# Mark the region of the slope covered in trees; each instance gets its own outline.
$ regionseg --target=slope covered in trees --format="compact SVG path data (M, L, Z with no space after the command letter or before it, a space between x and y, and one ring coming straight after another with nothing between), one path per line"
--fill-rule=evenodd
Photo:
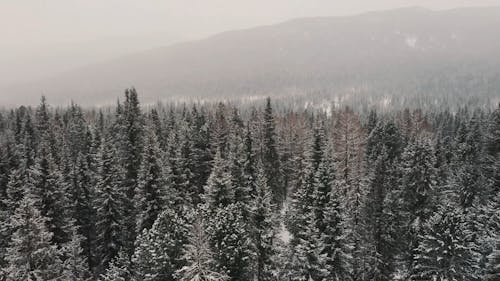
M0 280L104 280L108 281L221 280L247 281L294 280L314 281L423 280L497 280L500 273L500 217L497 212L500 205L500 108L462 108L456 112L443 108L436 110L418 108L377 112L372 109L333 107L331 111L311 109L297 111L286 107L279 108L269 99L259 107L239 106L225 103L141 106L136 90L130 88L114 108L84 109L74 104L67 108L53 108L43 99L37 108L21 107L0 113Z

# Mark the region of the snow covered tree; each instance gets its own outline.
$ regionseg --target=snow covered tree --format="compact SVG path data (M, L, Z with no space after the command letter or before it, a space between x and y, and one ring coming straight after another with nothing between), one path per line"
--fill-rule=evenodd
M188 242L184 247L183 258L186 262L186 265L177 271L177 276L180 281L224 281L229 280L229 276L222 272L216 270L218 267L216 261L210 247L209 240L204 230L204 226L202 221L198 219L192 226L188 240Z
M225 206L221 205L216 210L208 210L206 221L207 221L207 233L209 233L211 246L214 252L215 258L220 266L219 271L227 273L231 280L249 280L250 245L250 235L247 230L247 225L243 216L243 210L239 204L230 204Z
M486 183L490 192L493 194L497 194L500 190L500 122L500 105L494 112L492 112L488 120L485 133L484 156L484 171L486 179Z
M497 240L497 242L494 249L490 255L488 256L486 276L485 280L488 281L495 281L500 280L500 245Z
M290 280L298 281L323 280L328 277L328 272L326 262L327 260L326 255L321 252L325 248L320 237L320 234L314 223L314 217L312 213L308 213L304 221L308 224L303 229L299 238L295 238L295 244L290 244L292 256L288 266L290 273Z
M63 275L62 279L70 281L88 281L92 279L85 256L84 256L82 247L81 247L83 238L77 231L73 231L71 240L62 247L61 252L63 259Z
M175 280L175 272L184 266L185 262L181 256L183 245L187 242L188 230L188 222L185 214L179 214L171 209L165 209L158 217L150 230L144 229L141 235L137 238L135 250L132 260L134 267L134 277L138 280L149 280L154 281Z
M367 184L368 191L366 197L364 209L364 227L366 232L365 243L369 268L368 273L370 280L379 280L381 281L390 279L394 269L395 240L394 233L394 222L392 218L391 207L392 204L388 195L395 186L394 168L385 147L372 165Z
M214 161L212 172L209 178L205 187L205 192L204 196L205 202L211 206L211 209L215 209L218 207L223 207L228 205L234 202L234 188L232 184L232 178L227 161L222 156L220 151L217 151L215 156Z
M330 200L330 193L333 192L332 190L335 179L335 172L333 160L333 149L334 148L330 147L324 152L324 156L322 156L317 170L314 176L314 182L313 186L314 190L313 196L314 200L313 204L313 210L315 214L315 218L316 226L320 232L324 231L326 227L326 223L324 221L324 212L325 212ZM341 190L335 190L335 192L341 192Z
M210 144L211 133L209 129L209 125L207 119L203 110L197 110L197 106L193 106L193 109L191 113L192 117L191 116L192 122L190 128L190 151L192 179L192 183L194 192L192 199L194 206L202 201L200 197L203 193L203 188L210 174L212 165L212 156Z
M335 146L335 159L337 163L337 170L339 178L344 180L347 189L352 189L352 186L356 185L360 178L363 158L365 134L358 116L354 112L351 108L347 107L345 109L337 113L333 134L333 139Z
M109 263L118 253L124 243L123 231L125 217L123 208L128 199L125 190L121 184L124 176L124 172L118 161L116 149L113 145L109 135L105 133L98 155L98 168L94 204L96 211L96 253L99 267L96 272L101 272L107 267Z
M273 258L275 255L275 249L276 229L277 221L274 212L274 207L272 204L272 195L268 186L267 183L262 166L260 166L257 173L257 177L255 185L256 189L255 193L250 204L250 223L253 258L253 262L254 264L251 269L253 272L254 277L249 279L259 281L268 281L272 280Z
M96 233L95 225L96 219L96 213L94 208L95 198L95 190L96 186L94 184L95 177L94 173L90 170L88 158L84 155L80 153L77 157L76 161L70 168L70 196L71 204L70 202L72 216L80 233L84 238L82 247L89 263L91 270L93 270L95 265L96 251L95 245Z
M138 233L142 232L142 229L146 228L148 229L152 226L158 215L168 202L169 182L171 179L167 173L162 162L162 155L156 135L152 130L147 130L144 145L144 150L142 154L142 161L138 181L138 187L135 196L136 209L138 213L137 222L137 229Z
M117 139L120 145L120 161L124 168L125 174L123 182L129 202L127 206L124 206L125 226L126 242L125 246L131 255L133 251L133 243L136 233L136 211L133 202L138 182L138 177L142 160L144 127L144 120L139 103L137 91L133 88L125 90L125 99L122 111L118 116L116 127L118 130Z
M43 217L40 212L36 207L36 199L26 194L19 205L11 219L12 227L14 231L6 254L7 265L5 269L6 273L6 277L8 281L26 280L45 280L59 280L62 276L62 264L57 246L52 243L52 233L46 228L47 218Z
M338 186L328 193L328 202L323 209L322 222L324 229L320 232L321 246L322 246L321 253L323 257L327 274L326 280L337 281L346 280L350 280L352 269L350 251L352 250L347 239L345 221L345 216L342 212L342 207L339 198L340 191Z
M399 199L398 213L396 216L401 220L399 230L399 236L403 242L405 251L402 255L409 255L406 260L411 263L414 249L417 247L417 236L421 228L434 212L437 204L435 199L437 194L436 185L436 179L437 175L435 154L429 141L422 139L418 139L411 142L405 149L403 153L400 167L401 173L400 188L393 192L395 197Z
M463 213L455 206L448 204L441 208L438 212L429 219L419 236L419 244L415 251L414 259L410 273L410 280L450 280L465 281L480 280L480 276L477 275L478 258L477 247L472 239L470 231L466 225Z
M100 280L103 281L132 281L132 273L130 272L131 266L130 259L124 251L120 251L116 258L110 263L109 267L103 275L102 273Z
M275 126L275 120L271 103L271 99L267 98L262 121L262 143L260 148L261 152L261 159L264 167L265 175L268 180L268 184L273 194L273 204L281 205L285 198L286 190L282 183L282 174L280 160L278 153L276 135Z
M38 153L34 164L29 171L29 178L27 186L29 194L36 195L40 200L38 208L44 217L48 218L47 226L53 234L53 239L54 243L59 244L69 241L71 234L72 223L70 220L71 216L70 207L70 203L66 193L68 189L63 177L52 156L48 137L45 132L41 138Z

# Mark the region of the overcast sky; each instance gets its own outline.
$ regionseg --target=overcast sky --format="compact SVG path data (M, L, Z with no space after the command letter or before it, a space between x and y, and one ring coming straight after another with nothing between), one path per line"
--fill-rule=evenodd
M0 85L42 78L80 66L141 50L167 45L173 42L204 37L217 32L275 23L298 17L325 16L338 16L362 13L368 11L389 9L408 6L419 6L434 9L448 9L466 6L500 6L500 0L0 0Z

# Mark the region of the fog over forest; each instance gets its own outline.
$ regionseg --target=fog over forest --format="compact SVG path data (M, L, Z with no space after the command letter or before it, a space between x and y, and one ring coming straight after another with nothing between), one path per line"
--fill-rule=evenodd
M405 1L389 0L336 3L322 0L189 1L32 1L0 3L0 67L0 281L14 281L477 281L499 281L500 277L500 38L500 8L491 1ZM109 39L92 43L75 43L100 37Z

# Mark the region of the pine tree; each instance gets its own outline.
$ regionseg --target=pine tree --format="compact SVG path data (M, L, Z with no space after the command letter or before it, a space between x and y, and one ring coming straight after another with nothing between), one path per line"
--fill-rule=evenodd
M136 208L138 212L137 223L137 230L139 234L144 228L148 229L152 226L158 215L168 202L167 194L168 194L169 179L162 162L162 151L161 151L155 134L151 129L146 132L146 139L144 142L144 150L142 154L142 160L141 167L139 172L138 185L137 191L135 196Z
M70 281L87 281L92 280L90 272L88 268L88 263L85 256L84 256L82 247L81 247L83 238L77 231L73 231L72 237L70 241L64 245L61 251L64 259L63 266L63 279Z
M291 273L291 277L290 280L298 281L321 280L325 280L328 275L327 267L326 263L327 259L326 254L321 253L325 247L322 243L319 232L314 223L314 217L312 213L308 213L306 216L305 221L307 225L301 232L299 238L295 238L296 242L290 245L292 248L292 257L288 266Z
M275 120L271 103L271 99L267 98L263 115L262 132L261 157L265 172L265 175L268 180L268 184L273 194L273 203L277 205L281 205L285 198L286 194L286 189L282 183L282 173L281 169L280 158L278 154L275 124Z
M71 186L70 191L71 189L70 197L72 209L72 217L75 221L75 225L78 227L80 234L84 237L83 246L84 252L91 270L94 270L96 255L96 228L95 230L96 214L93 205L95 201L96 192L93 184L94 180L94 175L90 169L87 157L80 153L77 157L76 161L71 168L70 174Z
M132 260L134 267L134 277L138 280L149 280L154 281L175 280L175 272L184 266L185 262L181 257L183 245L187 243L188 230L188 222L185 214L179 214L170 208L161 213L150 230L144 229L141 235L137 238L135 250Z
M485 280L488 281L495 281L500 280L500 244L497 242L494 249L490 255L488 256L487 265L486 277Z
M287 228L293 236L292 244L294 240L305 239L307 238L301 236L307 232L307 223L306 219L311 216L316 227L317 222L315 219L315 215L321 215L320 210L314 206L320 204L320 198L324 190L320 190L316 191L315 175L316 175L318 168L324 157L324 142L322 134L314 133L314 129L308 141L308 147L305 149L302 161L301 174L294 193L292 194L289 214L287 218ZM324 188L330 188L327 186L321 186Z
M181 281L222 281L229 280L229 277L224 273L216 271L217 265L210 247L209 240L204 230L203 221L197 220L192 226L188 240L188 243L184 246L183 257L187 264L179 270L177 272L178 279Z
M56 245L52 244L52 233L46 228L47 219L41 215L40 211L36 209L36 200L27 194L19 204L11 220L12 227L14 230L7 252L6 259L8 263L6 269L6 276L8 281L27 280L57 280L61 278L62 270L62 265L59 252Z
M98 168L95 201L93 203L96 210L96 249L99 268L98 267L97 272L102 272L108 265L113 258L118 254L119 250L123 247L126 237L123 237L123 226L125 225L124 208L128 199L126 195L126 191L121 184L124 176L124 172L119 164L116 150L112 143L111 137L105 133L98 155Z
M489 191L493 194L497 194L500 189L500 144L500 106L493 112L492 112L488 120L485 133L484 156L484 170L486 179L486 183L489 187Z
M320 232L323 232L327 226L324 221L324 213L329 203L330 199L330 195L335 179L335 171L333 163L332 150L333 150L330 146L324 155L325 156L321 156L321 160L319 164L318 168L314 176L314 195L313 193L314 201L313 210L315 214L315 218L316 226ZM339 189L334 192L341 192Z
M128 205L124 206L125 228L125 234L127 238L125 240L126 245L124 246L128 251L129 256L133 253L133 241L135 241L136 229L136 211L133 202L138 184L138 178L141 162L141 154L143 150L144 121L139 103L137 91L133 88L125 90L125 100L121 114L118 115L117 126L119 132L118 136L121 146L120 156L122 164L124 168L125 174L123 185L126 189L126 193L129 200Z
M41 138L37 156L34 164L29 171L29 178L27 187L30 194L35 194L41 199L39 209L44 217L48 218L48 225L49 231L53 233L53 241L57 244L61 244L67 242L71 237L71 232L72 222L70 222L70 205L67 199L67 187L63 177L52 156L48 137L45 133Z
M345 222L345 218L342 212L342 207L339 198L340 189L336 188L330 191L327 196L329 200L327 204L325 205L322 218L322 222L325 228L320 233L321 244L323 247L320 254L324 255L325 262L325 266L328 272L327 275L326 280L338 281L345 280L350 280L351 274L351 257L349 253L352 250L347 239Z
M416 250L410 278L412 280L479 280L479 276L477 276L477 262L478 258L477 247L471 239L471 234L468 228L465 224L464 216L457 207L449 204L443 207L434 215L429 220L419 237L419 245Z
M352 189L352 186L355 186L360 177L364 148L364 143L365 135L358 116L347 106L343 111L339 112L336 117L335 128L333 134L334 135L333 139L335 146L335 156L339 178L344 180L347 189Z
M225 206L221 205L215 210L209 209L207 213L207 233L209 233L211 245L218 263L220 267L219 270L227 273L231 280L248 280L249 276L250 248L250 236L247 230L247 225L243 216L243 210L239 204L230 204Z
M195 106L193 106L192 115L191 136L190 141L191 139L190 157L192 160L191 164L192 164L191 170L192 174L192 185L194 185L193 204L195 205L201 202L200 196L203 194L203 188L210 174L212 165L212 156L210 144L211 134L205 113L200 109L200 113Z
M399 238L405 237L404 241L406 253L402 253L409 255L408 259L411 263L414 248L417 247L417 235L425 222L430 218L435 210L436 204L435 199L437 192L436 187L436 183L437 172L435 168L436 164L435 154L429 141L421 139L417 139L409 144L404 150L400 167L402 176L401 177L400 189L394 192L395 196L400 199L400 210L398 216L402 216L401 226Z
M110 263L109 267L104 274L100 278L101 281L132 281L132 274L130 271L131 266L130 259L124 251L120 251L116 258Z
M368 251L368 263L369 267L368 274L370 280L379 280L381 281L390 279L394 269L394 257L396 240L394 236L393 222L390 210L392 204L389 199L389 195L392 187L396 186L393 172L394 170L387 153L384 148L377 159L372 165L372 169L369 175L368 184L368 191L366 198L364 209L364 225L366 233L366 251Z
M228 120L227 122L226 113L227 109L223 102L218 103L213 122L212 127L213 136L214 140L213 141L215 149L220 153L222 158L226 158L227 143L228 139L229 129Z
M205 187L205 191L204 198L206 203L210 205L212 210L218 207L223 207L228 205L234 202L234 188L232 184L232 178L227 160L223 159L220 151L217 151L215 156L214 161L212 172L209 178Z
M256 190L255 194L250 204L250 219L251 231L252 249L254 261L254 265L252 267L254 278L251 280L262 281L267 281L272 280L273 258L276 253L275 253L276 225L277 223L274 212L274 207L271 202L272 196L267 183L262 166L260 166L258 170L256 182L255 184Z

